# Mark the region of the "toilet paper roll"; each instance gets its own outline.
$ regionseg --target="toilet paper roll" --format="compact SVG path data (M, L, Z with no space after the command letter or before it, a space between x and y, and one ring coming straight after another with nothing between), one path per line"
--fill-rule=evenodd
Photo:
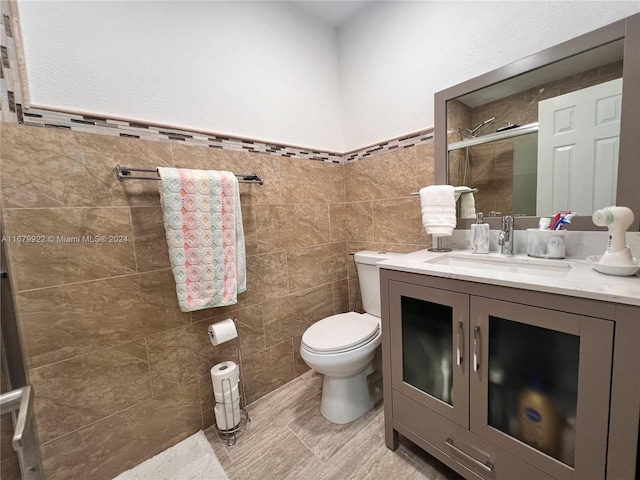
M237 332L234 321L229 318L222 321L209 325L208 329L208 333L212 344L216 346L228 341L237 337Z
M239 370L236 363L232 361L226 361L215 365L210 371L214 393L222 394L224 392L228 393L236 387L239 381Z
M241 419L240 406L240 401L238 400L230 404L215 404L214 411L217 427L222 430L228 430L237 426Z
M238 384L232 387L231 392L229 392L227 388L224 392L214 392L215 399L216 403L227 403L238 400L240 396Z

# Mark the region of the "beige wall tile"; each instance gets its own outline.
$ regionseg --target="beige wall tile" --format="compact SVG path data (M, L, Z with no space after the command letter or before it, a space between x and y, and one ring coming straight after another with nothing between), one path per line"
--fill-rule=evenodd
M87 188L92 188L94 181L95 175L103 175L102 170L106 164L111 178L115 178L115 168L117 164L128 167L147 168L156 168L160 166L172 166L170 144L156 141L88 134L83 134L80 138L87 163L93 165L98 169L91 178L86 180ZM104 182L104 188L118 199L118 203L112 200L111 205L159 205L159 191L157 181L149 180L126 180L122 182L112 182L107 178ZM96 198L101 192L96 192L89 198ZM94 205L106 205L100 202Z
M344 202L345 196L345 176L344 165L335 164L327 162L288 158L280 158L280 168L283 191L283 203L331 203Z
M220 170L231 171L235 173L246 173L244 172L234 172L235 168L245 159L250 155L257 155L240 151L226 150L204 146L196 146L175 144L171 144L171 148L173 159L173 166L176 168L181 168L205 170Z
M330 204L330 227L331 231L330 240L332 243L346 240L346 207L344 203L338 204Z
M289 204L285 205L278 205L256 206L256 213L258 244L259 253L263 253L329 243L330 239L330 231L329 208L328 204Z
M293 337L293 343L294 365L294 377L297 377L312 369L305 363L300 354L300 350L302 339L302 335Z
M179 389L175 389L128 409L46 444L42 447L43 469L48 480L64 480L85 478L95 480L110 480L119 474L193 434L201 428L201 416L199 395L197 383L193 382Z
M94 422L104 417L151 398L151 387L149 379L149 368L144 341L136 341L32 370L29 375L36 394L36 415L40 442L46 442Z
M351 241L347 243L347 248L349 252L355 252L365 250L390 252L399 253L409 253L417 250L417 245L413 244L390 243L374 242L363 242ZM354 279L357 277L355 264L353 260L348 262L348 277Z
M241 207L242 211L243 228L245 244L245 251L246 255L253 255L258 253L258 246L256 226L256 221L255 206L250 203L242 203Z
M336 314L351 311L351 306L353 305L349 302L348 289L348 281L346 277L336 282L333 282L334 304L334 313ZM347 260L347 264L348 263L353 261L353 256L349 255Z
M214 411L215 403L215 398L213 392L213 387L210 373L199 378L197 382L198 383L198 387L203 428L208 428L216 423Z
M84 281L136 272L129 208L57 208L55 209L4 209L5 236L29 235L37 237L42 242L30 243L8 243L9 262L17 268L13 275L16 291ZM107 240L93 243L81 241L83 236L93 237L102 236ZM78 239L77 243L67 243L56 240L60 236Z
M264 327L261 304L260 304L237 310L229 314L218 314L217 308L204 310L200 311L202 320L206 320L207 326L226 319L232 317L237 320L238 328L238 335L240 340L242 355L251 355L265 349L264 331ZM235 360L236 356L236 342L233 340L217 346L213 347L221 357ZM209 312L209 317L204 316L206 312Z
M234 315L241 309L256 305L266 300L282 296L288 294L288 277L286 263L286 252L282 251L272 253L247 256L247 291L238 295L238 303L234 305L192 312L192 321L199 321L217 316L225 318Z
M435 184L435 160L433 139L427 143L423 143L416 146L416 163L417 161L416 173L417 189L423 188L422 187Z
M373 203L374 227L374 237L376 242L387 243L412 244L425 243L427 239L427 235L422 225L420 202L418 197L408 197L410 198L377 201Z
M247 391L247 402L250 403L290 381L294 378L293 353L292 340L290 339L261 352L248 357L244 361L244 373Z
M116 180L115 169L117 164L133 167L171 166L170 146L165 143L73 132L64 130L40 128L8 124L2 124L3 189L4 207L112 206L134 204L158 204L159 198L157 183L150 181L126 181L121 183Z
M176 298L175 285L171 271L165 270L156 272L17 293L16 306L19 316L27 363L33 368L130 341L190 322L189 314L180 312Z
M247 292L241 295L243 299L238 303L243 307L263 302L267 300L280 297L288 293L288 277L286 265L286 252L275 252L273 253L256 255L252 256L247 259Z
M346 246L345 242L341 242L289 250L287 253L287 264L289 275L289 291L294 292L331 282L337 281L346 277Z
M345 177L346 202L402 197L406 196L417 189L416 176L415 148L407 148L373 156L364 159L346 164Z
M163 220L162 208L153 206L155 207L131 207L131 213L132 231L134 242L135 252L138 271L142 272L147 271L165 268L171 268L170 264Z
M0 459L4 461L12 457L17 457L17 453L13 450L12 443L14 432L12 418L12 416L8 414L3 414L0 418Z
M346 228L348 241L373 241L373 202L369 201L364 202L346 203Z
M146 338L152 386L154 395L196 381L201 377L209 373L211 368L218 363L227 359L220 355L219 349L214 348L210 341L207 333L208 323L203 322L187 325L153 335Z
M326 284L321 286L302 291L280 298L265 302L263 308L266 346L270 347L298 335L302 335L307 328L316 321L334 314L333 293L333 284Z
M10 457L2 457L2 461L0 463L0 477L3 480L22 480L22 478L18 455Z
M240 184L240 192L243 203L266 204L282 203L282 186L280 178L280 158L256 153L243 152L204 147L198 147L172 144L174 167L179 168L225 170L240 174L257 173L264 182L264 185L250 184Z
M13 124L3 123L1 132L2 158L2 198L4 208L17 207L55 207L68 205L72 200L68 197L73 184L81 185L84 179L89 186L94 182L80 176L84 169L83 150L79 140L80 134L51 129L29 127ZM74 172L80 175L74 181L71 176ZM101 177L106 178L108 171L103 171ZM81 202L88 199L81 196ZM111 177L111 186L115 178Z

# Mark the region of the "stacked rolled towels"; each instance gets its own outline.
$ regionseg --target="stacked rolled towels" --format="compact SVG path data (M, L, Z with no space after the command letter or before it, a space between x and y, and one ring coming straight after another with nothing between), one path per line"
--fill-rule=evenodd
M430 185L419 190L422 213L422 221L427 233L437 236L451 236L456 225L456 201L454 187L450 185Z

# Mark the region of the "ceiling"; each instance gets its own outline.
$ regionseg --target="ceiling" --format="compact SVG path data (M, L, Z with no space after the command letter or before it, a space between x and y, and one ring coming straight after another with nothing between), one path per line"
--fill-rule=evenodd
M372 2L368 1L358 1L346 0L342 1L334 0L323 1L305 0L291 1L291 3L295 4L309 12L316 17L335 28L339 27L367 4Z

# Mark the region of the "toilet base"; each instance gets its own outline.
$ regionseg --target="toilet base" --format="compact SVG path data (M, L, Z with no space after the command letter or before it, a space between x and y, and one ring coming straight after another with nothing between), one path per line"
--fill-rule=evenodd
M339 424L344 424L349 423L357 419L372 408L374 406L374 402L369 392L369 387L367 378L374 370L373 365L369 365L365 370L358 374L348 377L336 377L324 376L320 409L323 416L332 423Z

